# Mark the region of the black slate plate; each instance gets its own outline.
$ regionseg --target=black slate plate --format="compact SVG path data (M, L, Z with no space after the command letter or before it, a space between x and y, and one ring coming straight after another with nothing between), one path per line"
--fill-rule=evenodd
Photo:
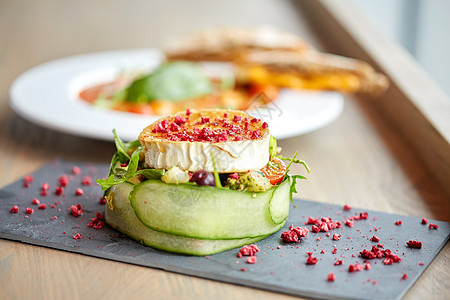
M428 220L440 226L438 230L430 229L418 218L368 211L368 220L355 221L353 228L348 227L332 230L329 237L325 232L311 233L298 244L286 244L281 241L279 232L256 244L262 249L257 254L257 264L246 264L246 258L237 258L238 248L207 257L199 257L173 254L143 246L107 227L96 229L86 226L97 212L103 212L105 206L99 203L102 193L100 187L95 184L95 178L102 177L107 173L107 166L63 161L54 161L32 174L34 179L28 188L24 187L22 179L0 190L0 237L36 245L134 264L246 286L306 297L363 299L374 298L400 299L430 263L449 239L450 223ZM296 208L291 207L291 213L284 230L291 224L311 229L311 225L303 225L310 215L314 218L328 216L337 222L363 211L354 208L344 212L340 206L295 199ZM402 262L384 266L382 259L371 260L371 269L348 273L348 265L356 263L365 264L358 252L377 244L369 240L374 235L378 236L385 249L390 249L402 258ZM55 195L54 191L62 174L69 175L70 180L62 195ZM84 211L81 217L74 217L69 212L70 206L80 203ZM407 241L416 239L423 242L423 249L412 249L405 246ZM317 265L306 265L307 251L319 259ZM41 210L31 203L34 197L47 204L47 209ZM40 196L41 186L46 181L50 186L48 196ZM92 185L84 186L80 183L85 176L92 177ZM19 205L19 214L9 213L12 205ZM327 282L327 275L333 271L337 281ZM81 168L81 174L72 174L72 168L76 165ZM75 188L83 188L83 196L75 196ZM29 215L24 212L27 207L34 208L34 213ZM338 242L331 238L334 233L340 234L341 238ZM343 265L334 266L337 259L345 261ZM83 238L76 240L72 237L79 232ZM393 224L399 220L403 221L401 226ZM335 246L337 253L331 254ZM409 277L402 279L405 273Z

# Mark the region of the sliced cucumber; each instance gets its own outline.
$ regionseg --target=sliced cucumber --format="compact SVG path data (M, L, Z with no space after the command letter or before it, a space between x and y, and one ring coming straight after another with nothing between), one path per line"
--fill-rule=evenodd
M129 197L131 205L138 219L150 229L175 235L199 239L218 240L233 240L247 238L259 238L267 236L279 230L283 225L288 215L289 201L289 180L285 181L279 186L265 192L253 193L224 189L214 187L179 184L167 184L157 180L149 180L134 186Z
M145 245L164 250L174 252L195 255L208 255L220 252L248 244L256 242L267 236L262 236L254 238L250 238L223 240L218 240L198 239L178 236L153 230L142 224L136 216L132 208L128 199L129 194L134 187L132 183L124 182L110 188L105 195L110 197L109 203L106 207L105 212L105 219L108 225Z
M269 204L269 214L273 223L276 224L280 224L285 222L288 216L289 212L289 200L290 186L291 184L289 176L274 192Z

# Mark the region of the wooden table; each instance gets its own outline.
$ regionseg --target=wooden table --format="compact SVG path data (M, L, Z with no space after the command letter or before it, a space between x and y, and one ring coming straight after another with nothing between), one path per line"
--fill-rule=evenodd
M53 158L71 159L107 163L115 149L112 143L68 135L32 124L14 113L8 106L10 85L17 76L32 66L54 59L70 55L118 49L158 47L166 37L207 26L225 24L246 25L269 23L302 35L318 48L367 59L391 78L391 88L385 96L377 100L347 97L343 114L335 123L311 133L280 141L284 153L291 156L297 149L302 159L308 162L312 170L308 180L298 184L301 198L407 215L450 221L449 181L450 167L449 137L450 133L450 103L446 97L401 50L372 30L347 2L341 5L329 1L281 2L276 0L261 2L256 0L241 2L236 0L218 3L211 1L166 1L157 5L152 1L120 1L111 6L110 1L4 1L0 2L0 166L0 186L4 186L31 172ZM3 299L119 298L182 299L265 299L293 297L106 260L4 240L0 240L0 287ZM447 245L407 294L406 298L446 298L449 294L450 247ZM293 173L303 171L295 165Z

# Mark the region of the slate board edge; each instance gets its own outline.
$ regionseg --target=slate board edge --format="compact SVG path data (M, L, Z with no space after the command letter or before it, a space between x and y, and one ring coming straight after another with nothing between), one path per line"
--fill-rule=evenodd
M122 256L102 252L98 252L94 250L87 252L77 248L78 247L72 247L40 241L32 238L25 238L17 235L0 232L0 238L23 243L35 246L43 247L55 250L59 250L88 256L103 259L129 264L157 269L183 275L187 275L209 280L218 281L250 288L256 288L272 292L285 294L300 297L307 297L315 299L329 299L330 295L331 294L312 292L299 293L299 290L285 289L281 290L279 286L268 284L262 284L256 281L247 280L252 283L251 285L239 282L238 279L230 276L222 276L206 272L197 271L180 267L176 267L161 265L141 260L133 260L127 259ZM333 299L350 299L345 297L338 297L334 296ZM368 299L366 298L351 298L354 299ZM395 299L399 299L404 296L402 295ZM405 292L410 288L410 284Z

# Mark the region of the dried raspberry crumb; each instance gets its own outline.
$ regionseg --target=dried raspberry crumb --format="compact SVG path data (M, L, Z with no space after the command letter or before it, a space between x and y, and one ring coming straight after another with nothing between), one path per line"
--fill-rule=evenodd
M338 260L333 264L336 265L343 265L344 262L342 260Z
M20 208L16 205L14 205L10 210L11 213L18 213L19 209Z
M349 227L353 227L353 221L349 219L348 219L345 221L345 225Z
M329 232L327 232L326 235L328 237L332 234Z
M256 256L251 256L247 258L247 263L252 264L254 264L258 261L257 260Z
M103 197L102 196L99 200L99 204L103 204L102 205L106 204L106 199Z
M87 185L91 185L91 178L90 176L86 176L82 179L81 184L85 186Z
M327 280L330 281L335 281L336 279L336 277L334 273L329 273L327 277Z
M311 254L308 254L308 257L306 261L306 264L311 265L315 264L319 261L318 260L315 256L314 258L312 254L310 251Z
M421 266L423 266L425 264L421 262L421 263L418 264Z
M242 119L242 117L238 115L234 115L233 121L236 122L240 122Z
M320 228L315 225L313 225L311 229L312 232L316 233L320 232Z
M174 120L175 123L180 126L184 125L186 122L186 118L183 117L179 115L177 115Z
M90 223L88 223L87 227L91 227L95 229L99 229L103 228L105 224L103 220L102 214L101 213L97 213L95 218L92 218Z
M191 112L189 108L186 108L186 115L189 116L191 115Z
M34 180L32 175L26 175L24 178L24 182L29 183L33 182L33 180Z
M34 210L31 208L27 207L25 211L27 214L33 214Z
M340 240L341 236L342 235L337 234L333 234L333 240Z
M436 224L430 223L429 225L429 229L438 229L439 226Z
M68 185L69 181L69 180L66 174L61 175L58 179L58 181L61 187L64 187Z
M40 203L40 200L36 198L32 199L32 204L37 205L41 204Z
M81 214L82 216L82 211L81 204L76 204L78 205L72 205L71 208L71 214L76 217L80 216Z
M79 233L78 233L72 237L76 240L83 238L82 237L80 233Z
M40 193L41 196L46 196L47 194L47 190L42 189Z
M262 125L262 128L265 129L269 127L268 123L266 122L265 121Z
M355 272L363 270L363 266L357 263L356 264L350 265L348 271L351 272Z
M64 191L64 188L61 186L57 186L55 190L55 194L58 195L62 195Z
M336 254L337 252L337 248L335 248L332 250L332 254Z
M246 271L246 268L241 268L241 271L244 272Z
M366 270L370 270L371 266L371 264L370 263L366 263L364 269Z
M428 224L428 220L426 218L422 218L422 219L421 223L424 224Z
M51 208L55 208L55 205L51 204L50 206Z
M259 253L260 249L256 244L252 244L250 245L246 245L244 246L239 250L238 257L247 256L254 256L258 251Z
M409 246L408 247L412 248L416 248L421 249L422 247L422 242L418 241L410 240L407 242L405 243Z
M41 185L41 189L47 191L50 187L48 183L44 183Z
M384 248L384 245L379 243L378 242L377 247L382 248Z
M379 242L380 240L381 239L376 236L373 236L370 240L374 242Z
M282 238L284 242L288 243L295 242L295 243L300 241L299 240L298 236L294 231L290 230L289 231L285 231L281 234L281 238Z
M75 191L75 195L80 196L81 196L85 193L84 192L81 188L77 188Z
M47 207L45 203L41 204L37 207L41 210L47 209L45 208Z
M75 175L79 175L81 173L81 169L77 166L73 166L72 171L73 174Z
M399 226L403 223L402 222L401 220L398 221L397 222L396 220L395 225Z
M408 275L406 273L402 276L402 280L407 280L408 279Z
M347 211L352 209L352 207L346 204L345 204L343 208L343 210Z

